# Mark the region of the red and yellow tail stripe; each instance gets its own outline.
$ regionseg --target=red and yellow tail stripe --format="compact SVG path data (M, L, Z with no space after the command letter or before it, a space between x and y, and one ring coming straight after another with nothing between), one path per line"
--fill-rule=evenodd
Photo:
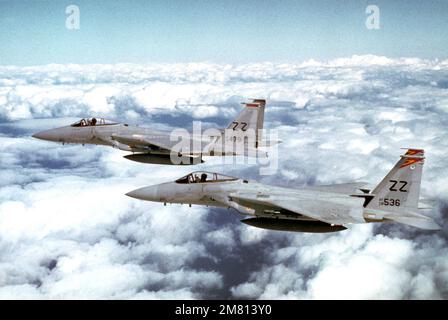
M424 150L422 149L408 149L406 153L405 152L405 156L423 156L424 154Z
M419 162L421 162L425 159L423 158L406 158L404 162L400 167L401 168L403 168Z
M402 168L403 168L411 165L416 163L424 161L424 150L422 149L408 149L404 156L405 160L401 166L399 167Z
M260 106L259 104L255 103L246 103L245 106L247 107L251 107L256 108Z

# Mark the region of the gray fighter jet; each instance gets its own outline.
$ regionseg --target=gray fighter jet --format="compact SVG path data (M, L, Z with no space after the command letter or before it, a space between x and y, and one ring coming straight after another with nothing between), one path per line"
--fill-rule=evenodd
M257 227L277 230L321 233L345 230L349 224L376 222L396 222L428 230L437 230L441 228L430 218L418 213L418 207L422 170L424 159L424 150L408 149L384 179L372 191L365 188L366 183L360 182L341 184L306 187L294 189L263 185L259 183L220 174L207 172L194 172L175 181L141 188L130 192L125 195L138 199L165 203L181 203L231 208L248 217L240 221L246 224Z
M266 153L260 150L264 118L265 100L255 99L249 103L244 103L245 107L234 121L230 123L227 129L214 129L211 134L193 133L183 130L176 132L173 138L173 132L152 130L148 128L119 123L101 118L82 119L71 125L44 131L34 134L33 137L44 140L64 143L90 144L110 146L133 153L125 156L127 159L143 163L164 164L195 164L203 162L201 156L234 156L238 155L249 156L266 156ZM239 143L242 147L234 146Z

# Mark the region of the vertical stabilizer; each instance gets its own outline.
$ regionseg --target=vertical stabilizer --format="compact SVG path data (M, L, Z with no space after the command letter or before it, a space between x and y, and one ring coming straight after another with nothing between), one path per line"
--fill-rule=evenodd
M253 131L256 136L255 141L256 139L256 149L260 145L262 137L262 133L264 121L264 115L266 100L262 99L253 99L252 101L244 104L245 108L241 111L237 118L228 125L227 130L231 130L238 135L239 133L243 134L248 131Z
M420 149L408 149L406 153L402 155L400 159L393 168L372 192L372 198L366 207L368 218L369 214L369 210L374 210L370 212L379 212L383 219L390 220L422 229L431 230L440 230L440 226L431 218L418 213L418 207L422 175L422 171L424 163L424 150Z
M418 206L422 174L422 170L424 162L424 150L418 149L408 149L406 153L399 160L392 169L372 192L375 196L366 208L398 212L407 211L417 212Z

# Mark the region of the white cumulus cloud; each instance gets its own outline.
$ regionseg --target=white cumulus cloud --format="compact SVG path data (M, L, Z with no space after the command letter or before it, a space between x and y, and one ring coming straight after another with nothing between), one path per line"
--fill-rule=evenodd
M448 290L448 235L446 227L448 193L446 157L448 146L447 120L448 104L448 61L408 58L396 59L368 55L325 61L312 60L301 63L258 63L238 65L199 63L176 64L52 65L30 67L0 66L0 295L2 299L18 298L181 299L213 298L310 299L446 299ZM231 210L143 202L126 197L125 193L138 187L173 180L193 170L210 170L289 187L347 182L359 180L377 184L398 159L402 147L425 148L426 154L421 196L436 203L435 209L428 212L444 229L438 232L426 232L397 224L356 226L336 234L304 234L257 229L240 223L241 216ZM273 176L259 176L257 165L225 165L217 158L195 167L168 167L135 163L122 158L123 153L111 148L96 146L59 145L30 138L36 131L68 124L79 118L94 115L156 128L191 127L192 120L203 120L204 126L225 127L240 110L239 102L251 98L267 98L265 128L276 128L283 143L279 145L279 167Z

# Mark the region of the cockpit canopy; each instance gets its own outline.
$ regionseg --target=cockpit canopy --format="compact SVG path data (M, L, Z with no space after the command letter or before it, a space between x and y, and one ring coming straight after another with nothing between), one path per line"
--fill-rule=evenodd
M117 124L117 122L116 122L102 118L84 118L86 119L82 119L76 122L71 125L73 127L82 127L91 126L110 125Z
M239 179L234 177L233 177L211 172L198 171L189 174L177 180L176 179L176 183L182 184L195 183L208 183L215 182L234 181Z

